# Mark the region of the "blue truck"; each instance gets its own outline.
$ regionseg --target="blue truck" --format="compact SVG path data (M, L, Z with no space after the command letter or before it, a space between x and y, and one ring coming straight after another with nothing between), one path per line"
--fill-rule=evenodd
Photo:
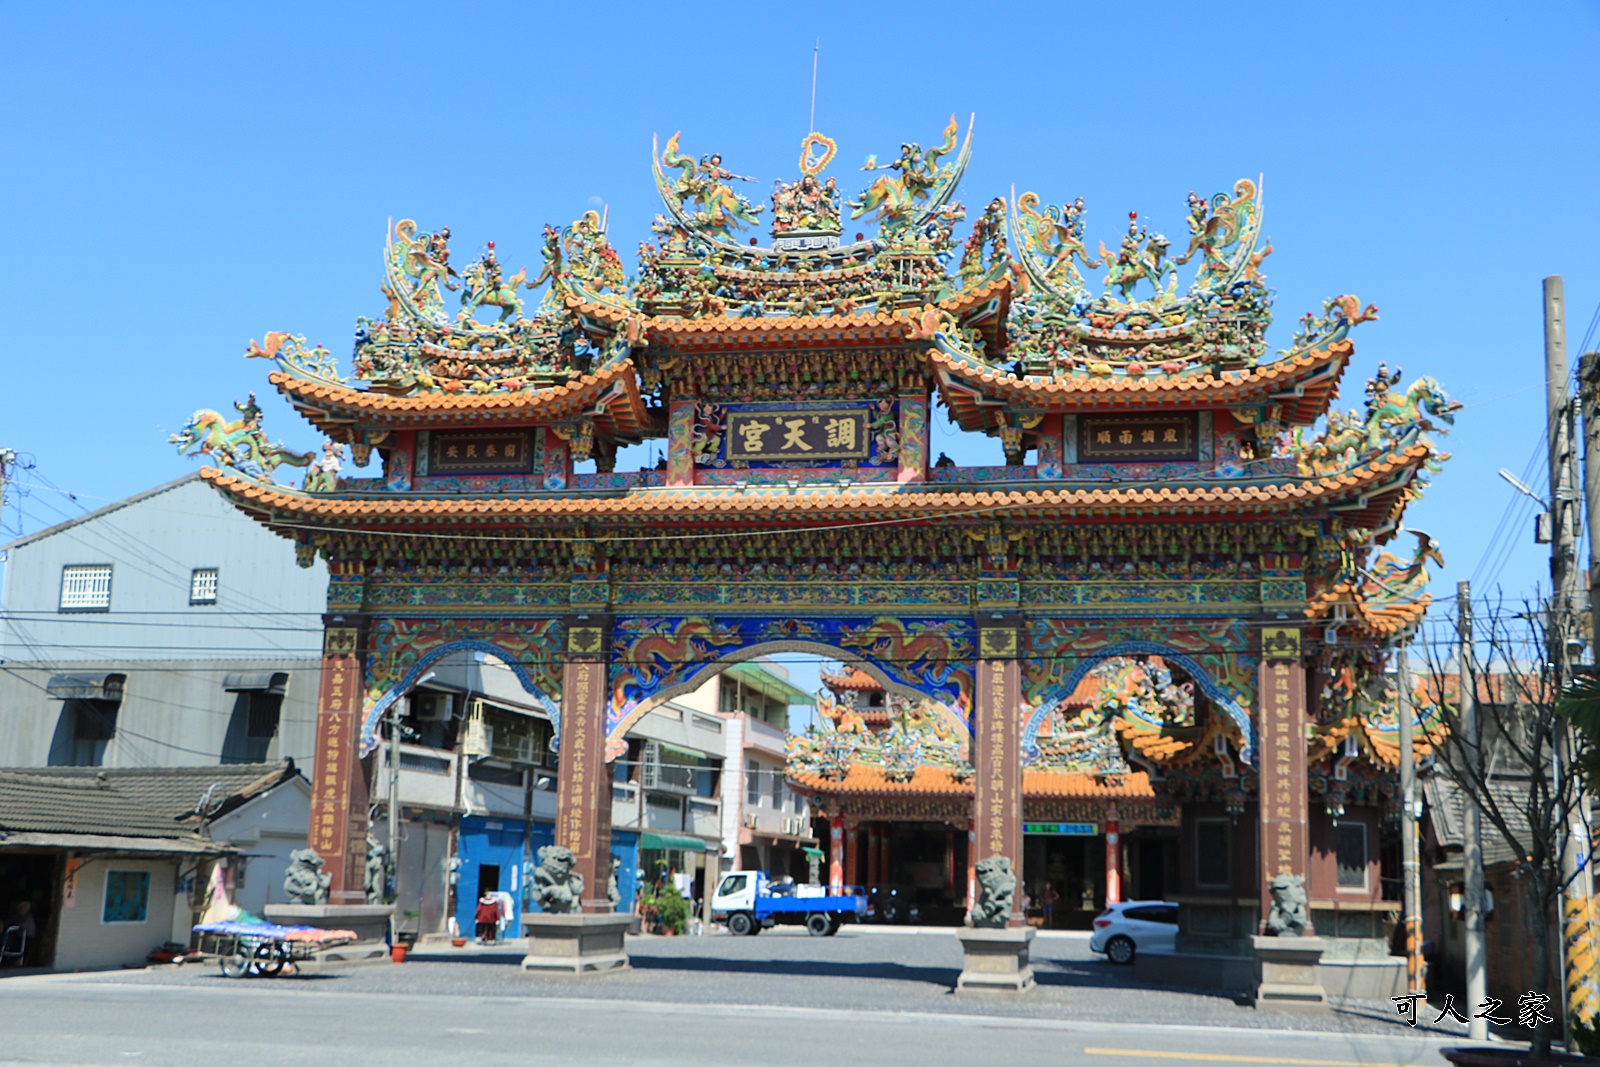
M832 936L845 921L860 922L867 909L867 898L858 887L845 887L835 894L820 886L773 883L764 871L743 870L730 872L719 883L712 901L713 920L726 925L730 933L737 935L756 935L763 929L780 924L805 925L811 936Z

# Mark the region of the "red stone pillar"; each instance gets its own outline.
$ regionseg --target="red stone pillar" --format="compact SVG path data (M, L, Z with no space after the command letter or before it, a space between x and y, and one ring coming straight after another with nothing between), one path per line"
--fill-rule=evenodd
M955 841L955 834L953 829L947 829L946 834L944 864L944 878L945 886L949 891L953 899L956 894Z
M879 884L888 884L891 878L891 844L888 825L881 828L880 837L879 860Z
M1105 901L1106 907L1121 901L1121 855L1120 822L1114 818L1108 818L1105 825Z
M1258 701L1257 762L1260 786L1261 875L1260 886L1262 932L1271 907L1270 882L1279 874L1297 875L1304 879L1308 895L1308 806L1305 731L1306 709L1306 679L1301 657L1301 631L1293 628L1263 628ZM1308 924L1307 935L1315 933Z
M846 885L859 885L859 844L860 846L858 823L854 817L849 817L845 824L845 862L844 879Z
M875 823L867 827L868 840L867 847L868 852L867 865L867 883L869 887L881 884L883 880L882 865L882 851L883 843L882 828Z
M1015 895L1011 925L1022 925L1020 884L1022 877L1021 774L1019 724L1020 682L1020 635L1016 618L1008 617L1005 622L984 620L979 623L979 659L976 678L975 797L974 815L977 844L974 863L998 855L1009 859L1020 889Z
M329 902L333 904L365 904L364 877L370 788L369 765L360 758L360 736L363 711L364 637L360 623L347 624L344 617L326 620L316 730L316 756L311 772L313 787L308 842L325 862L325 870L330 876Z
M844 861L843 857L844 841L844 827L842 814L835 813L829 820L830 833L829 838L830 849L829 878L830 889L837 891L844 885Z
M976 830L976 821L970 818L967 823L967 851L965 905L966 911L970 912L976 901L976 876L975 872L977 835Z
M583 911L609 913L612 909L607 894L610 873L611 785L605 760L606 710L610 691L607 678L606 652L609 647L609 620L601 616L569 617L566 626L567 638L560 707L560 727L556 841L574 853L576 871L584 877Z

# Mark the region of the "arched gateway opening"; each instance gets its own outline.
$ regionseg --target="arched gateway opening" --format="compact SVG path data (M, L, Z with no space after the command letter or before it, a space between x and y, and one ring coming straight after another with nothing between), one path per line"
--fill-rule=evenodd
M1371 856L1344 827L1360 818L1376 837L1384 812L1310 803L1314 784L1338 797L1355 763L1390 781L1389 749L1360 746L1370 709L1348 699L1382 661L1381 643L1415 626L1426 601L1423 563L1373 559L1439 457L1426 436L1457 409L1430 378L1405 388L1385 369L1366 386L1366 411L1330 417L1329 404L1353 354L1349 330L1377 313L1346 295L1303 318L1288 350L1271 358L1258 184L1188 200L1191 240L1181 256L1134 218L1096 296L1082 201L1046 205L1036 193L990 200L962 243L956 194L972 148L953 119L935 148L912 145L853 202L819 174L828 160L808 152L804 177L774 192L770 247L735 237L763 212L726 183L733 175L667 141L652 169L665 209L631 279L599 213L544 231L540 305L528 306L491 245L476 263L451 265L448 228L395 221L384 249L384 314L359 320L353 377L295 335L271 332L248 353L277 364L269 380L327 438L320 457L271 443L254 402L235 404L239 418L199 410L173 443L211 456L206 481L330 570L311 838L328 860L336 903L361 899L373 722L449 648L500 653L549 715L559 760L550 902L577 909L584 970L626 965L609 886L613 777L607 761L650 707L725 664L779 646L823 648L936 713L854 732L798 741L790 777L827 814L830 853L891 875L896 861L861 857L862 767L882 780L880 817L967 823L968 853L988 874L984 923L1020 929L1028 878L1059 860L1066 879L1091 845L1047 843L1029 860L1029 823L1114 846L1127 826L1173 831L1183 944L1222 953L1258 952L1277 880L1308 897L1309 934L1359 901L1373 931L1394 919ZM1126 708L1090 722L1060 718L1084 680L1130 685L1136 674L1157 691L1193 684L1194 723L1153 722ZM619 453L651 439L666 445L654 470L619 470ZM1048 767L1051 757L1113 751L1129 766ZM877 233L845 241L843 207L877 219ZM946 409L951 455L934 454L929 417ZM344 449L362 466L378 451L381 477L343 477ZM536 925L531 963L563 923ZM276 467L305 468L301 487L277 485ZM1082 753L1056 742L1089 727ZM1077 897L1111 898L1115 878ZM1009 896L1006 866L1025 883Z

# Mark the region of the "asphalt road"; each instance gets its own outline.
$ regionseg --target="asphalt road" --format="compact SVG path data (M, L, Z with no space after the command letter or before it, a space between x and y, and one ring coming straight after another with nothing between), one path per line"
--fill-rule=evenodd
M1115 968L1089 953L1083 941L1051 938L1034 942L1041 986L1024 997L951 994L960 951L950 934L909 937L847 930L832 939L811 939L801 932L773 931L756 938L632 939L632 972L582 980L523 975L513 945L491 950L425 949L407 963L275 979L224 980L214 965L94 974L0 979L0 1064L263 1065L414 1062L420 1064L646 1064L679 1065L1086 1063L1103 1065L1292 1064L1308 1067L1377 1064L1442 1064L1437 1049L1465 1035L1405 1026L1393 1018L1391 1004L1347 1004L1317 1015L1259 1012L1222 997L1133 986L1129 969Z

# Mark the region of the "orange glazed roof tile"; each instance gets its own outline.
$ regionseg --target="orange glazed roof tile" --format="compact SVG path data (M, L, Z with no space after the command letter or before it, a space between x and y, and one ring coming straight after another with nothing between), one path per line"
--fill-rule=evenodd
M600 495L539 494L510 499L424 496L400 493L357 497L312 495L209 467L201 469L201 477L247 511L280 513L284 520L354 520L364 525L393 523L518 524L541 519L645 519L674 521L766 519L780 521L852 518L934 518L975 514L1104 517L1172 513L1219 516L1330 505L1358 518L1388 512L1433 450L1419 443L1377 458L1355 470L1281 485L1172 486L1163 482L1124 488L1056 488L961 491L926 484L885 489L869 486L792 493L786 487L647 489Z
M850 666L842 673L821 672L820 678L829 688L867 691L883 690L884 686L860 668Z
M916 769L909 781L894 781L887 778L881 768L853 765L843 779L831 779L809 773L788 776L791 782L802 789L833 795L845 794L893 796L972 796L972 782L962 782L952 770L924 766ZM1153 799L1155 795L1146 772L1134 772L1103 781L1087 774L1024 770L1023 791L1025 797L1131 799Z
M620 386L625 392L621 423L648 423L649 416L638 395L635 370L631 360L624 360L594 374L585 375L570 382L533 391L477 393L429 393L413 396L402 396L329 384L299 377L280 370L269 374L268 380L313 422L319 424L333 414L401 425L467 420L492 422L545 420L566 417L593 405L606 391Z
M930 360L946 384L958 383L992 398L1017 403L1034 410L1057 410L1130 404L1142 401L1193 406L1238 403L1250 398L1271 397L1285 404L1285 423L1308 423L1320 416L1337 392L1337 386L1354 348L1348 340L1341 340L1322 348L1254 368L1197 374L1135 376L1115 375L1047 379L1029 378L967 362L935 349L930 352ZM947 391L953 408L970 420L980 417L975 404ZM1306 382L1320 373L1321 379Z

